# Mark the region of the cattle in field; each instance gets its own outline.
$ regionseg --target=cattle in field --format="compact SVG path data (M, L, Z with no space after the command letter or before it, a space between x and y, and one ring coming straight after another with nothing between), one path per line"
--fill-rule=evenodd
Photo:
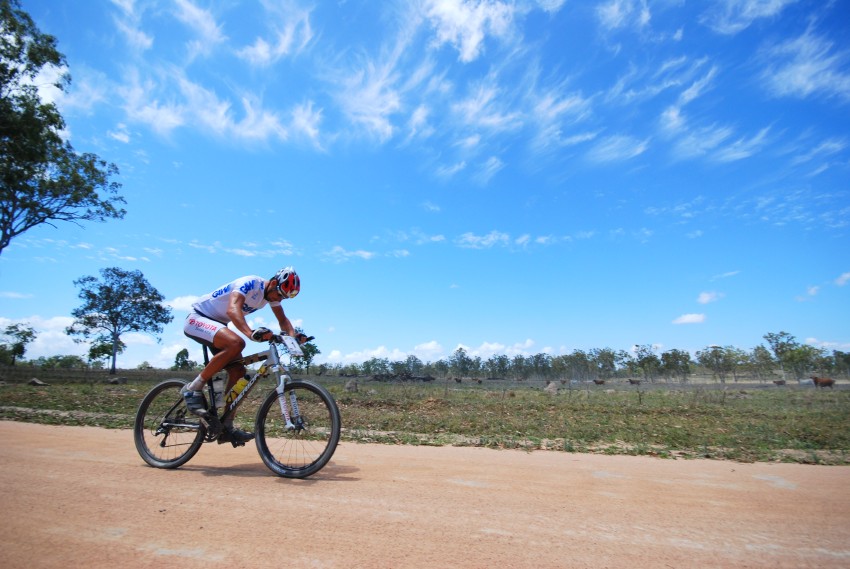
M773 383L778 386L782 386L786 385L786 380L774 380Z
M597 385L603 385L605 384L605 380L601 379L594 379L593 382Z
M832 389L834 386L835 381L831 378L827 378L812 376L811 378L813 382L815 387L825 388L828 387Z
M639 385L641 384L641 380L640 379L636 379L630 378L628 380L631 385Z

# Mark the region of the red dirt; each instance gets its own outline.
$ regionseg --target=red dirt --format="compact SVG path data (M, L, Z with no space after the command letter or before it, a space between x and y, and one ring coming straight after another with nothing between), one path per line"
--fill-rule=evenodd
M819 567L850 567L850 468L783 464L743 464L730 462L459 448L341 444L329 466L308 480L281 480L265 468L253 446L207 445L185 466L172 472L150 468L137 456L130 431L50 426L2 421L0 425L0 486L4 490L0 530L0 568L160 568L167 567L427 568L684 567Z

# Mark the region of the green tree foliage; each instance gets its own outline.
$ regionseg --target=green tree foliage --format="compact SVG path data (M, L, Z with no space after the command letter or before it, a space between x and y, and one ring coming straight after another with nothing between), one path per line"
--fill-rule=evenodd
M779 365L782 372L783 378L785 378L785 372L787 367L789 354L800 345L794 336L781 330L779 333L768 333L763 337L768 343Z
M170 369L176 371L185 371L192 370L198 367L198 363L189 359L189 353L188 349L184 348L177 353L175 357L175 363Z
M689 353L685 351L677 349L672 349L661 353L661 369L664 374L668 376L679 380L680 382L685 383L691 371L691 357Z
M833 364L837 372L845 374L850 375L850 352L846 352L835 350L833 353Z
M122 218L126 212L118 206L126 201L116 194L121 185L109 179L118 175L117 167L90 153L77 153L69 142L63 140L60 134L65 127L64 120L55 105L41 101L35 81L41 72L48 69L64 70L66 63L64 55L58 51L56 38L40 32L30 16L20 8L20 0L0 0L0 254L13 238L35 226L54 221L102 221L112 218ZM70 76L62 73L55 86L63 91L70 83Z
M81 356L71 355L55 355L57 356L46 357L42 356L30 362L33 365L45 368L68 369L86 369L88 366Z
M473 366L472 360L468 355L466 350L462 347L458 347L449 359L449 366L452 373L457 377L470 377Z
M2 334L4 340L0 347L0 363L14 366L16 362L22 358L26 351L26 345L34 340L36 336L35 330L29 326L21 324L13 324L6 327Z
M95 339L90 346L88 356L89 361L93 363L102 360L111 360L113 355L113 345L108 336L104 336L102 335ZM119 340L117 347L115 350L116 355L124 352L126 345L124 342Z
M301 345L301 349L304 355L292 358L292 363L294 368L299 371L304 372L308 371L316 356L322 352L319 349L312 340ZM296 327L296 332L300 333L304 333L303 329Z
M725 383L728 376L733 370L735 364L735 360L729 347L725 348L715 345L696 352L697 360L700 365L712 371L715 379L719 379L721 383Z
M758 345L752 350L748 364L753 372L759 379L763 380L769 377L773 374L775 363L773 357L768 349L762 345Z
M74 281L75 285L80 288L79 297L83 301L83 305L71 311L75 321L66 330L66 334L83 337L75 341L84 341L94 336L96 342L103 342L107 338L112 347L111 374L116 372L116 359L121 342L121 335L128 332L161 333L164 325L173 319L170 309L162 305L164 298L144 277L141 271L129 271L114 267L101 270L102 281L92 276L86 276Z
M635 347L635 357L637 368L641 370L644 378L648 381L654 381L661 367L661 361L655 352L655 348L651 345L640 345Z

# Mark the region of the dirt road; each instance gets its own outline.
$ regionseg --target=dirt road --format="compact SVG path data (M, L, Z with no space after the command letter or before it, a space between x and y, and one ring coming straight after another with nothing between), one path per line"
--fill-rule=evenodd
M301 481L276 478L264 467L253 446L205 445L191 462L174 472L150 468L136 455L130 431L0 422L0 488L4 489L0 529L0 568L186 567L409 568L702 567L850 567L850 468L840 467L671 460L636 457L450 448L341 444L332 462L315 477ZM228 529L221 519L238 521Z

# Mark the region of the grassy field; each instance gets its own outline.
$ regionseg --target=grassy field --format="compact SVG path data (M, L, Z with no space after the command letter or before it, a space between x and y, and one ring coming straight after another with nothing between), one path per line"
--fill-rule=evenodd
M811 387L746 384L719 386L714 384L633 386L563 386L553 395L536 386L499 381L468 384L438 381L429 383L383 383L360 380L358 391L345 390L345 378L318 378L335 396L343 416L343 441L425 445L458 445L539 450L660 456L670 458L708 458L747 461L779 461L824 464L850 464L850 390L843 385L833 390L816 390ZM130 378L125 385L108 385L99 381L55 383L43 388L14 382L0 387L0 419L131 429L136 407L154 382ZM256 407L272 387L270 382L255 389L242 408L237 422L250 429Z

